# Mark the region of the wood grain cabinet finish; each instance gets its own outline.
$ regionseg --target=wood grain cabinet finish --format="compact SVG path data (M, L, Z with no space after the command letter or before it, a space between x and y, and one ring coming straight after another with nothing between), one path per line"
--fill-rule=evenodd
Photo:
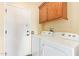
M39 10L39 19L40 23L49 22L47 21L60 19L62 18L63 19L67 19L67 3L65 2L45 2L47 3L42 3L44 4L40 5Z
M58 18L62 16L62 3L54 2L50 2L52 3L48 3L48 20L53 20Z
M47 20L47 3L44 3L43 6L39 7L40 11L39 9L39 18L40 20L39 21L40 23L48 21Z

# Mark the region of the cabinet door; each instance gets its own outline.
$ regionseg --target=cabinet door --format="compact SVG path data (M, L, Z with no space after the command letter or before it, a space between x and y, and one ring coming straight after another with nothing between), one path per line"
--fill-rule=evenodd
M60 17L62 17L62 2L49 2L48 5L48 20L52 20L56 19Z
M56 8L57 16L56 14L57 18L61 18L63 14L63 3L62 2L58 2L57 4L56 2Z
M62 11L63 9L62 15L63 20L64 19L68 19L67 16L67 2L63 2L62 5Z
M39 20L40 18L39 22L42 23L47 21L47 4L45 2L43 5L39 7L39 17L40 15Z

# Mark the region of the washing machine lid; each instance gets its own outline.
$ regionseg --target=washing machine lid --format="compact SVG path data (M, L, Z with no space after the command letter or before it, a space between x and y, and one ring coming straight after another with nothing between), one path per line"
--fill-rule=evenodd
M73 48L79 46L79 35L70 33L64 32L58 32L52 33L51 31L49 35L49 31L44 31L40 34L32 35L32 37L35 37L40 39L40 40L44 42L46 41L44 40L49 41L52 43L60 44ZM75 37L73 36L75 35ZM55 35L52 35L53 34ZM64 34L64 35L63 36L63 34ZM70 37L70 35L71 35L71 36Z
M54 32L46 31L42 31L41 35L44 36L49 37L47 36L52 37L50 36L54 37L58 37L70 40L79 41L79 35L74 33L64 32Z
M67 46L73 48L77 47L78 45L79 47L79 42L70 40L69 39L65 39L58 37L46 37L42 36L41 40L44 42L48 41L46 42L48 42L57 44Z

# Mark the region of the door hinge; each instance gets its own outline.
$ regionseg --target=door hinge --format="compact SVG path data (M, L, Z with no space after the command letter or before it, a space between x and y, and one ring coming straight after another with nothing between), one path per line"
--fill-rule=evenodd
M7 12L7 7L5 10L6 14Z
M5 34L7 34L7 30L5 30Z
M7 56L7 52L5 52L5 56Z

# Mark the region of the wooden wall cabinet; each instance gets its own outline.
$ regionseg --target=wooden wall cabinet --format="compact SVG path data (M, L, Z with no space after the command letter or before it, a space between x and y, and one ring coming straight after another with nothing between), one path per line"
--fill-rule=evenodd
M65 19L67 19L67 3L65 2L46 2L42 4L39 6L39 22L42 23L47 22L53 20L62 19L60 18Z
M44 3L43 6L39 7L39 18L40 20L39 21L40 23L48 21L47 20L47 3Z

